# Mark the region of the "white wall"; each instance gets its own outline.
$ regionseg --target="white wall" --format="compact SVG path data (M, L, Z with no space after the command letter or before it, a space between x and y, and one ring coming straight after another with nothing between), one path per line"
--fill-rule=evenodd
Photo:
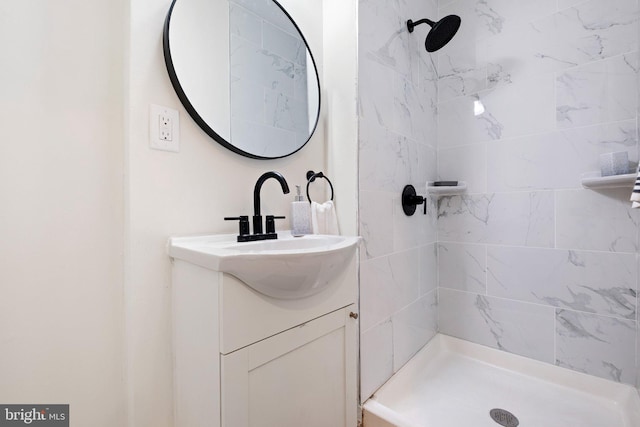
M340 118L327 117L326 102L316 134L303 150L288 158L270 161L249 160L230 152L207 137L185 113L171 87L162 58L161 41L162 25L171 1L133 0L126 2L69 1L55 2L28 0L0 5L0 33L3 51L1 115L6 135L0 149L0 195L4 202L0 211L0 378L0 402L71 403L73 425L110 426L172 426L172 374L170 328L170 262L164 251L167 236L190 233L235 232L236 224L224 222L223 216L252 213L252 190L257 177L267 170L279 170L291 185L304 184L307 169L326 171L329 163L340 166L331 177L336 189L340 220L351 233L355 232L355 123L344 114L355 114L355 77L339 83L341 64L334 54L326 86L343 88ZM151 102L180 109L182 148L178 155L148 149L148 109ZM324 51L323 2L283 2L304 32L322 72ZM287 214L292 195L284 196L275 181L263 187L263 212ZM338 160L326 154L333 137L342 139L335 151ZM341 2L353 16L354 2ZM320 183L314 194L321 199L324 189Z
M172 386L170 282L170 262L165 252L165 244L168 236L198 233L237 232L237 224L223 221L224 216L253 213L253 190L256 179L263 173L270 170L281 171L293 190L295 184L304 185L306 170L326 170L327 161L325 129L328 124L325 105L317 132L308 144L299 152L287 158L269 161L248 159L233 153L206 136L186 114L172 88L163 62L161 40L163 21L171 1L131 0L131 32L128 72L129 76L127 174L126 304L127 366L130 400L129 426L172 426ZM150 102L179 109L181 117L181 151L177 154L150 150L148 146L148 109ZM296 20L308 41L321 70L324 62L323 45L323 2L291 0L282 3ZM262 195L262 213L287 214L294 194L283 195L278 184L271 180L264 184ZM335 187L340 188L344 185L353 188L354 182L346 182L348 175L330 176ZM353 225L356 212L344 210L339 212L342 221ZM337 207L353 205L354 201L337 199ZM355 140L343 142L355 154Z
M357 45L358 37L356 24L358 4L357 0L323 0L324 74L321 90L324 97L323 111L326 118L325 122L327 146L328 176L340 185L334 187L336 204L341 233L347 235L358 235L357 217L358 201L358 159L357 80Z
M0 349L0 402L5 403L70 403L72 425L113 427L125 424L123 364L123 145L122 104L123 99L122 56L124 9L122 1L68 0L53 2L41 0L0 3L0 44L3 57L0 69L0 119L4 138L0 146Z

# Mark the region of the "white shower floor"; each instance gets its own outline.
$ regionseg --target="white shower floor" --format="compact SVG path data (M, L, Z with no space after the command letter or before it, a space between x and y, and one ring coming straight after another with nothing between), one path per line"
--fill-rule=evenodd
M505 409L517 417L521 427L640 427L640 398L634 388L550 365L439 334L365 403L365 427L393 426L404 427L500 427L489 415L489 410L496 408Z

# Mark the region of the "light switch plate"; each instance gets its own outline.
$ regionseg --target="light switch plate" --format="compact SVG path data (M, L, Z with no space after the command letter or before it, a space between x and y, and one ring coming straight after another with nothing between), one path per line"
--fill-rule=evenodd
M163 106L150 104L149 127L150 148L160 150L174 152L179 152L180 146L179 115L179 111Z

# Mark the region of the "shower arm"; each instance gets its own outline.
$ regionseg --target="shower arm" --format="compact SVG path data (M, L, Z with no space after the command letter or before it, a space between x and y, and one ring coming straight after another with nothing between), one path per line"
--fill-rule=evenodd
M416 26L425 23L429 24L432 28L434 24L435 26L435 22L429 19L424 18L414 22L413 20L409 19L407 22L407 27L409 32L412 33L415 27Z

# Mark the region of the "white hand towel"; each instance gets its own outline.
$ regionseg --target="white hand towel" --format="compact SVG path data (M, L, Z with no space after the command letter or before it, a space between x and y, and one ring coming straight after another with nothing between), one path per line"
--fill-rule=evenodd
M637 175L634 187L631 195L630 200L632 203L632 208L640 208L640 165L639 163L637 171Z
M338 235L339 233L337 218L334 205L332 201L328 201L322 204L314 202L311 203L311 214L312 230L314 234L321 234Z

